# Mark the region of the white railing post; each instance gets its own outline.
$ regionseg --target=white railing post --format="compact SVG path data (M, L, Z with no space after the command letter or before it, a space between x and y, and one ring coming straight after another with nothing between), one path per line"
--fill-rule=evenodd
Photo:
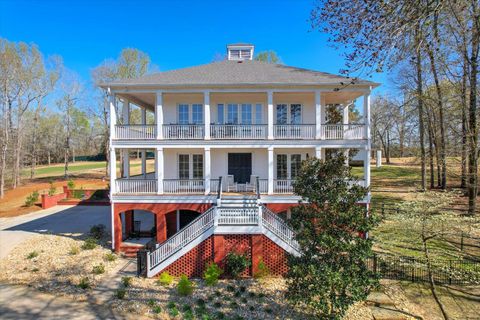
M364 95L364 98L363 111L365 135L364 139L370 140L370 92L369 92Z
M163 96L161 91L157 91L156 94L155 119L156 117L156 135L157 133L156 139L163 139L163 121L164 123L163 114Z
M322 137L322 132L321 134L322 126L322 109L321 98L321 94L320 90L316 90L315 93L315 120L316 118L315 125L315 138L317 139L321 139Z
M273 91L269 90L270 91L267 91L267 115L268 135L268 139L273 141L274 137L274 132L273 128L274 122L273 95Z
M273 182L274 164L274 151L273 147L269 147L268 150L268 192L266 192L270 195L273 194L274 188Z
M204 139L206 140L210 140L210 126L211 122L210 117L211 119L210 108L210 92L205 90L204 95Z
M156 152L156 168L155 168L157 180L157 193L159 194L163 194L164 192L163 188L164 172L164 159L163 148L159 147L157 147Z
M211 189L211 158L210 147L205 147L204 150L205 155L204 157L205 175L204 173L205 185L205 194L207 195L210 193Z

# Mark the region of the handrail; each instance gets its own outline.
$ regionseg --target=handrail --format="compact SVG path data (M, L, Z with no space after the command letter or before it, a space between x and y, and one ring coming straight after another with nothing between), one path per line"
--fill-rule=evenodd
M152 270L168 258L180 250L189 243L201 235L214 225L214 219L216 211L216 207L212 207L202 214L181 230L161 244L153 251L148 253L149 265L149 269Z
M259 176L257 176L256 179L255 184L256 182L256 189L257 199L260 199L260 187Z
M298 243L295 239L295 234L293 230L287 225L287 223L276 214L274 213L265 206L262 205L262 225L281 239L291 247L300 253L300 247Z

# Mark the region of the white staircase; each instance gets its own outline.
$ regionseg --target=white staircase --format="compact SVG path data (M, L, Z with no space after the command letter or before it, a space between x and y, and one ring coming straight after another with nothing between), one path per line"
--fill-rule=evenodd
M280 217L262 205L258 205L256 197L246 196L229 196L221 198L221 205L212 207L176 234L161 244L157 244L156 249L147 253L146 266L146 273L147 277L151 277L157 274L213 234L263 234L282 248L291 254L296 255L300 255L300 251L298 243L294 239L294 232Z

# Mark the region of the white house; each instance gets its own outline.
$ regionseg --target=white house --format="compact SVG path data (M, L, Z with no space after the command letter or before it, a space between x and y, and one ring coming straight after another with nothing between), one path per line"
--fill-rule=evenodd
M103 85L110 95L111 131L110 149L112 157L110 162L113 242L112 246L117 251L133 252L143 243L141 239L152 237L157 241L145 262L147 275L154 275L163 270L176 274L200 275L207 261L214 261L221 264L225 253L234 250L247 253L252 259L250 274L254 273L258 262L262 259L274 273L285 273L285 252L296 254L296 244L292 237L292 232L282 220L300 199L292 193L292 184L303 160L309 157L325 158L328 149L361 150L364 160L363 185L370 186L370 92L378 84L363 80L354 81L338 75L253 60L254 45L240 43L227 46L227 60L198 66L147 75L139 78L112 82ZM142 174L131 176L129 151L142 150ZM325 110L332 105L343 115L341 122L331 123ZM355 104L361 108L361 119L349 123L349 111ZM130 123L132 106L141 109L141 123ZM155 160L154 170L147 170L147 161L149 157Z

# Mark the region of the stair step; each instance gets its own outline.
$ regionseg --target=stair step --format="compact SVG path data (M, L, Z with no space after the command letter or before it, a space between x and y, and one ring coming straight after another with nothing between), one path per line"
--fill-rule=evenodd
M394 303L389 296L382 292L371 292L368 297L366 303L370 305L374 305L379 306L379 305L386 306L394 306Z
M384 307L386 308L373 306L374 307L370 307L373 316L375 320L406 320L411 319L411 317L399 311L395 310L391 307Z

